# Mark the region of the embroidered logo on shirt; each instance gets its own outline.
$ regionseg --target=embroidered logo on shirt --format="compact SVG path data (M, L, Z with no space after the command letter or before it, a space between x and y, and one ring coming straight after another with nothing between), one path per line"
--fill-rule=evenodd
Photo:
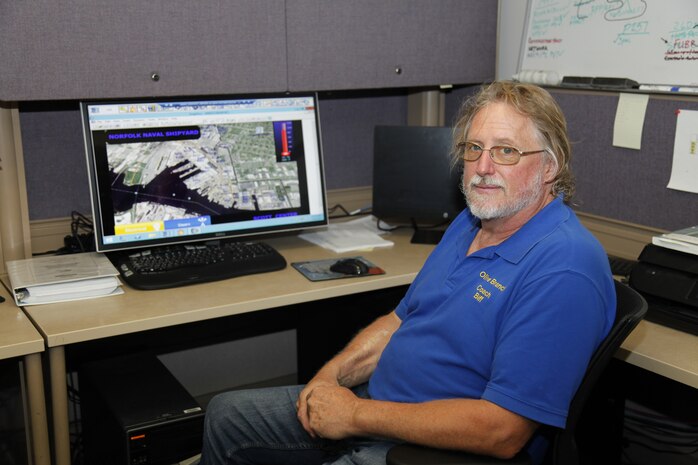
M475 293L472 297L478 302L482 302L485 298L489 299L492 295L493 291L505 292L506 286L499 282L496 278L492 277L485 271L481 271L479 275L482 280L486 282L488 287L490 286L494 288L491 290L486 288L482 284L478 284Z

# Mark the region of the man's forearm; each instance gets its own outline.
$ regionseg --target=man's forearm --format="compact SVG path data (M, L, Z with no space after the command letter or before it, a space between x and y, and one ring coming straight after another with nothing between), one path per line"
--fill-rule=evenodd
M527 442L537 427L536 423L487 401L476 399L449 399L413 404L357 399L356 407L349 422L352 426L351 435L368 435L388 437L433 447L466 450L477 453L507 458L516 454Z
M395 330L399 327L401 322L395 313L391 312L387 315L380 317L356 335L349 344L320 370L317 374L334 377L339 384L346 387L352 387L367 381L373 372L380 356Z
M315 438L316 434L310 424L310 420L308 408L308 401L315 391L326 388L341 389L352 387L367 381L373 372L383 350L401 322L395 313L391 313L379 318L361 331L354 338L343 350L324 365L302 390L296 403L298 419L309 434ZM327 417L335 416L331 414Z

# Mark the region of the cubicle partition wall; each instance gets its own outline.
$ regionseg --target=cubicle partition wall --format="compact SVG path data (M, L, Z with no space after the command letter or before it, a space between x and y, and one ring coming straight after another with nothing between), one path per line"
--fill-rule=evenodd
M650 96L644 123L641 150L613 147L613 128L619 97L618 92L568 90L549 88L566 115L573 146L573 168L577 181L575 207L578 211L655 228L670 230L698 223L698 195L666 188L671 173L677 110L698 110L698 97L682 95L668 96L655 94ZM20 106L20 115L31 220L38 220L69 216L72 209L89 213L88 189L77 104L72 102L26 103ZM372 162L372 130L376 124L404 125L407 117L407 93L400 89L377 91L347 91L321 94L320 107L326 165L327 186L331 189L369 186L371 182ZM460 104L478 87L468 86L446 92L446 124L451 124Z
M617 92L590 92L554 90L553 94L567 116L570 136L573 144L573 158L572 167L577 180L576 208L580 211L637 224L670 230L698 224L698 194L667 188L671 173L678 110L698 110L698 97L652 95L649 100L643 127L641 149L637 150L613 146L613 130L619 99Z

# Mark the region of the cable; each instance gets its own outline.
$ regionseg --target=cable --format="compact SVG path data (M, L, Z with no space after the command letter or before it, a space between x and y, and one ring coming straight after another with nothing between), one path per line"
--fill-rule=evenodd
M93 224L91 220L81 213L73 210L71 213L72 222L71 220L71 229L72 235L78 245L81 252L84 252L90 250L94 250L93 228Z
M368 207L363 207L353 211L348 211L345 207L340 204L336 204L328 209L328 213L331 214L340 209L344 214L340 215L330 216L330 219L335 219L363 215L371 214L371 210L370 206Z
M94 251L95 249L94 240L93 223L87 216L77 211L71 211L71 234L64 237L64 247L54 252L58 255Z
M330 215L333 213L338 209L344 212L345 216L350 216L350 214L341 204L337 204L327 210Z

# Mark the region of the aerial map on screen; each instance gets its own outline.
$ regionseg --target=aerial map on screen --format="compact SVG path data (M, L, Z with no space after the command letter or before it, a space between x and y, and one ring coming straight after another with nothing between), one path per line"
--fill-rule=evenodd
M221 215L242 211L276 210L300 207L300 200L297 162L290 155L292 144L291 123L269 122L204 125L192 131L195 137L172 140L137 142L123 140L118 143L107 143L107 158L112 177L111 190L116 225L211 215ZM275 124L283 131L283 151L274 135ZM156 128L149 133L142 132L137 136L168 136Z

